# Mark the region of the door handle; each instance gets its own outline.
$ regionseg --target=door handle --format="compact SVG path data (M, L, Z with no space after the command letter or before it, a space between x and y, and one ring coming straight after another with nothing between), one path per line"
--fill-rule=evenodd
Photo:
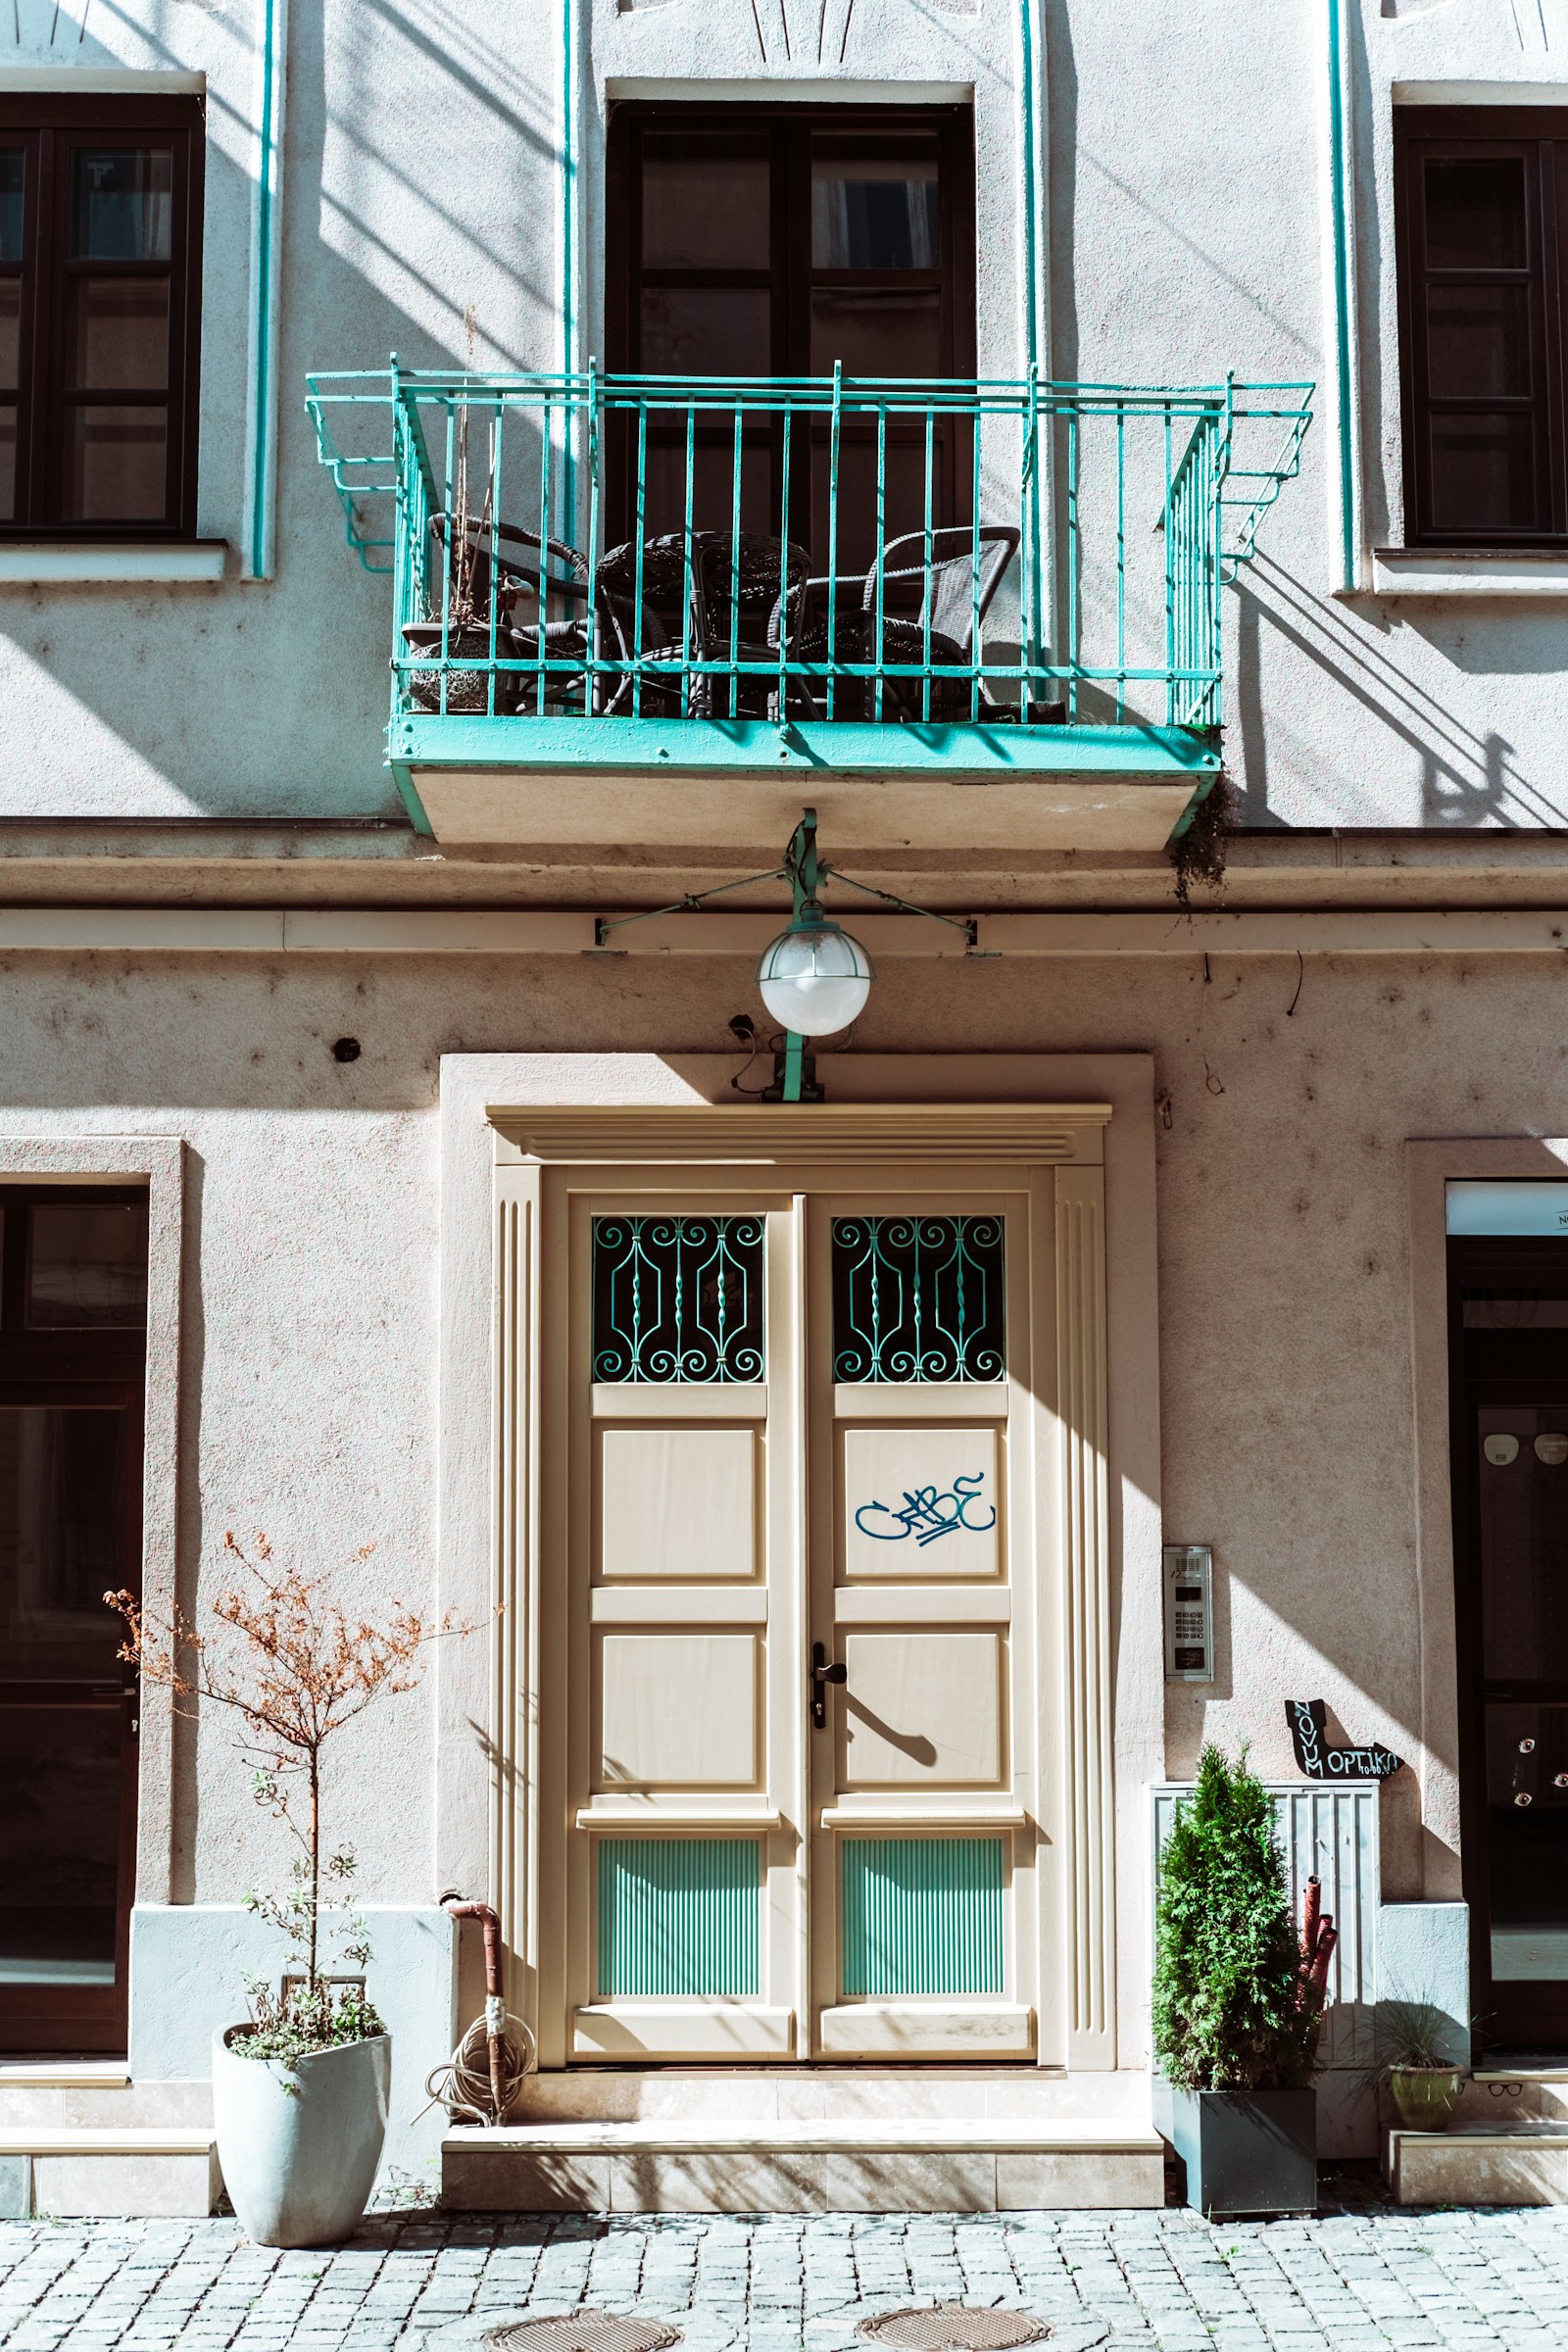
M819 1642L813 1644L811 1673L810 1713L813 1726L817 1729L826 1728L825 1690L828 1685L844 1685L847 1681L847 1666L842 1662L828 1662L825 1645Z

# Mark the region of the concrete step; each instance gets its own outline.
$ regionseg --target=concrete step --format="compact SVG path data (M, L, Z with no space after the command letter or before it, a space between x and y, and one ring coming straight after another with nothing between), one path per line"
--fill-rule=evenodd
M514 2123L658 2122L806 2123L838 2119L968 2120L981 2116L1054 2123L1077 2116L1146 2128L1150 2119L1150 2079L1143 2069L1094 2074L1057 2072L1025 2064L967 2067L895 2066L574 2068L529 2076L516 2096Z
M1503 2122L1454 2122L1446 2132L1423 2133L1395 2129L1386 2133L1384 2171L1396 2204L1403 2206L1532 2206L1568 2204L1568 2118L1524 2118Z
M501 2131L458 2126L442 2143L443 2201L456 2210L643 2212L1004 2211L1054 2207L1157 2207L1163 2203L1163 2144L1150 2125L1120 2118L884 2115L796 2120L730 2117L513 2123Z
M93 2059L0 2062L0 2218L189 2218L209 2215L222 2186L212 2124L211 2085L205 2082L134 2083L123 2061Z

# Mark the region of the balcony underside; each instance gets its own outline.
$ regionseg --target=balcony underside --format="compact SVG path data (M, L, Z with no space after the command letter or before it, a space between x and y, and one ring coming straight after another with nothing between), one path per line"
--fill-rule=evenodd
M1219 771L1218 749L1185 730L1147 726L878 725L869 723L414 714L393 720L389 760L416 824L447 843L741 847L767 845L789 833L806 799L817 808L839 847L890 850L899 846L1158 851Z

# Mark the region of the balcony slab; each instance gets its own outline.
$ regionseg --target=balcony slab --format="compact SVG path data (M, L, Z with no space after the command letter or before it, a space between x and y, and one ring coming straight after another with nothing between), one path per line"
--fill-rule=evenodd
M804 799L815 807L836 847L1158 851L1218 771L1218 751L1184 730L1137 726L1017 727L606 718L436 715L401 716L391 727L388 759L417 825L442 843L460 844L770 845L794 826Z

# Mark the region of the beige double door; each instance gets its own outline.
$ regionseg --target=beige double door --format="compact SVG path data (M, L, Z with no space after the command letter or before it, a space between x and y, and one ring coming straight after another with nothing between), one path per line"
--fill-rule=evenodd
M1054 1824L1052 1728L1061 1682L1054 1605L1058 1466L1054 1235L1056 1172L1003 1165L768 1169L760 1185L741 1170L628 1166L545 1170L539 1272L538 2012L544 2061L1044 2058L1062 1889Z

